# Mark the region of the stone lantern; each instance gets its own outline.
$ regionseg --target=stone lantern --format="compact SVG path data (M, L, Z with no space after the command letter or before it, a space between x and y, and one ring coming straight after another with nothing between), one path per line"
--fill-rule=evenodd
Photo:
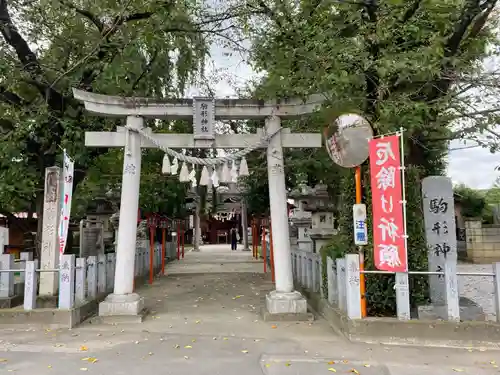
M311 195L312 189L306 185L301 185L299 189L293 190L288 197L295 200L297 208L293 209L290 219L291 223L297 230L297 239L296 239L299 250L311 252L312 250L312 242L309 236L309 233L311 229L312 217L311 212L306 211L305 208L308 204L308 200Z
M328 194L327 186L323 184L317 184L304 200L306 203L304 207L304 210L311 212L312 227L309 233L309 236L313 242L313 252L317 252L335 236L339 232L335 227L336 218L334 217L335 207Z

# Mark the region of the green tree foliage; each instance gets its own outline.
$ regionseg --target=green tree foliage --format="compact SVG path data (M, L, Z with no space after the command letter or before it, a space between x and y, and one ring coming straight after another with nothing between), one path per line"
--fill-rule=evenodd
M114 130L117 125L123 125L123 119L105 119L87 114L81 104L72 97L71 87L110 95L169 97L182 95L187 85L202 74L209 46L213 37L223 37L227 28L223 23L245 11L225 7L223 12L208 9L196 0L179 1L163 0L130 1L46 0L23 1L17 0L0 0L0 130L0 211L16 224L12 211L42 212L44 169L60 162L62 147L75 159L75 188L84 180L88 169L96 158L106 154L107 149L89 149L84 147L84 131ZM118 152L99 160L103 165L96 167L120 173ZM148 126L174 132L175 124L149 121ZM105 181L96 176L97 168L92 178L97 179L94 184L108 185L114 180ZM156 154L145 158L157 164L158 158ZM150 194L161 195L161 187ZM174 188L170 197L176 196L178 188ZM143 184L144 189L150 187L147 182Z
M467 218L479 218L484 216L487 209L487 205L484 193L468 187L464 184L454 187L454 192L456 195L456 199L460 203L461 211L462 215Z
M497 178L492 188L488 189L485 194L485 198L487 203L490 204L500 204L500 178Z
M497 53L498 45L494 30L497 25L493 16L496 0L388 1L323 2L314 0L305 0L298 3L274 2L257 2L253 7L265 10L261 23L247 26L253 39L252 57L256 67L267 73L256 94L260 97L269 98L277 96L302 96L322 91L330 101L321 113L326 121L306 123L308 129L320 129L341 113L350 112L360 113L370 121L376 135L397 131L402 127L405 131L405 155L408 177L407 182L409 253L410 269L424 269L428 266L422 216L420 182L424 176L444 174L447 141L463 137L479 139L481 132L491 133L490 125L497 123L496 108L485 111L478 110L477 99L472 93L476 90L498 89L492 82L493 75L485 71L482 62L486 58ZM330 250L339 254L356 251L352 239L352 205L354 201L354 184L352 171L337 172L340 179L333 188L340 195L341 233ZM368 278L367 297L372 314L387 314L395 311L393 278L376 276ZM425 300L427 291L425 279L411 279L412 304L416 305ZM364 194L370 216L370 181L367 165L363 165ZM485 140L492 150L496 149L497 139L490 137ZM373 268L372 249L369 244L367 264ZM317 176L322 179L331 169L326 169Z

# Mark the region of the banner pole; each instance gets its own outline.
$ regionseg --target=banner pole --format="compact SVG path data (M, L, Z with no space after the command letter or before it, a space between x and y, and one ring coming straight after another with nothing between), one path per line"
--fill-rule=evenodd
M363 318L367 316L366 290L366 283L365 274L361 271L364 271L364 250L363 246L358 246L359 256L360 281L360 289L361 301L360 299L361 307L361 317ZM357 166L355 169L355 174L356 196L356 204L361 204L362 198L361 172L361 166Z
M400 150L401 154L400 158L401 162L401 172L402 194L403 221L404 235L405 258L406 262L406 272L408 272L408 246L407 223L407 209L406 192L406 188L405 161L404 146L404 142L403 135L404 129L402 126L400 129Z

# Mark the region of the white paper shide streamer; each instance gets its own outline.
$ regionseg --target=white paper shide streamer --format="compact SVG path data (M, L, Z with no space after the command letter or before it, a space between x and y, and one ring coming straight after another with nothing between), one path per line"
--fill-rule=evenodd
M199 183L200 186L206 186L211 185L218 187L220 183L237 183L240 176L249 176L249 171L247 162L245 157L241 157L239 164L234 159L231 163L227 162L209 167L207 165L203 165L200 176L199 182L197 181L195 165L193 164L190 172L186 162L183 162L179 173L179 181L184 182L190 182L194 188ZM176 175L178 171L179 167L177 158L174 158L171 164L168 154L165 154L163 159L162 168L162 174Z

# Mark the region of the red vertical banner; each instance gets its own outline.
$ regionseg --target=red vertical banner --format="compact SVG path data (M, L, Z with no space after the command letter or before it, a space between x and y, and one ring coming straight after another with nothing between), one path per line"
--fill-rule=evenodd
M407 252L405 248L401 174L401 158L399 144L399 135L394 135L381 138L369 140L369 148L371 183L373 219L373 238L374 260L376 268L383 271L402 272L407 271Z

